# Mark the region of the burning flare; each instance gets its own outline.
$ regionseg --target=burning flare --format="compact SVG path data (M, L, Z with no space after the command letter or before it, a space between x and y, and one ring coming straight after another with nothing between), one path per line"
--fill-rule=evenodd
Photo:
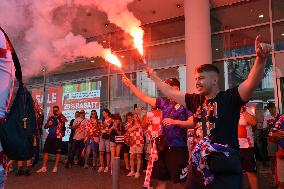
M121 68L121 66L122 66L120 61L117 56L116 56L113 54L112 54L110 49L106 49L108 50L105 50L104 55L105 60L112 64L117 66L117 67Z
M144 30L143 32L142 28L138 27L134 27L133 29L132 27L130 34L133 38L134 42L134 46L138 49L140 55L143 56L144 52L143 47L143 40Z

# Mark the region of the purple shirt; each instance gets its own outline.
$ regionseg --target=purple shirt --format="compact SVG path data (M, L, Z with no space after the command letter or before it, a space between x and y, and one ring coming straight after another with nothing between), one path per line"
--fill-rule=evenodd
M276 116L276 121L274 125L271 130L271 132L277 132L282 130L283 132L284 128L284 114ZM284 149L284 139L282 138L280 138L277 142L282 149Z
M169 98L157 98L156 101L156 107L162 110L162 121L166 118L170 118L175 120L179 120L186 121L192 114L191 112L187 110L184 106L178 104L173 101L168 99ZM186 147L187 145L187 129L181 127L177 125L172 125L166 126L162 125L162 130L161 128L162 133L165 137L167 146L172 147Z

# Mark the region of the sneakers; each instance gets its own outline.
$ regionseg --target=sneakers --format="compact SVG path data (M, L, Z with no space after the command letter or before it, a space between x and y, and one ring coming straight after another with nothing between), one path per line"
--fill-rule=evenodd
M104 167L100 167L98 170L98 173L100 173L104 171Z
M37 162L33 162L32 165L32 167L36 167L40 164Z
M30 170L28 168L26 171L25 169L25 174L26 176L30 176L31 174Z
M94 170L98 169L97 168L97 165L93 165L92 168Z
M140 177L140 173L138 172L136 172L134 177L136 178L136 179Z
M17 171L16 176L20 176L25 175L25 171L21 169Z
M43 173L47 172L47 168L45 167L43 167L36 172L38 173Z
M54 167L52 171L53 173L57 173L58 169L57 167Z
M127 174L127 177L135 176L135 175L134 171L131 171L131 172Z
M105 173L109 172L109 168L107 167L105 167L104 172Z
M69 163L67 163L65 167L66 168L72 168L72 165Z

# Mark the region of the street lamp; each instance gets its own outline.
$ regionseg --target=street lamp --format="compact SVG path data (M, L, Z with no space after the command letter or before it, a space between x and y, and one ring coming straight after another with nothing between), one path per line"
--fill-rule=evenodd
M42 106L43 110L44 120L43 124L45 124L47 120L47 101L46 103L47 99L46 101L47 97L46 82L46 68L44 67L42 68L43 76L43 97ZM41 144L40 146L42 151L43 147L43 141L44 143L43 139L45 138L45 134L47 133L43 132L42 135Z

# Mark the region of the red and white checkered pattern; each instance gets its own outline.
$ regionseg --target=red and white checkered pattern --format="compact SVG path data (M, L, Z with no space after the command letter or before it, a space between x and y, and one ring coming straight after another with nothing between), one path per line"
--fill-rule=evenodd
M81 119L79 123L81 124L79 126L75 131L74 139L76 140L80 140L84 138L86 125L87 125L88 121L87 119L86 119L82 121Z
M156 149L156 145L154 140L153 146L151 150L151 153L149 161L147 167L147 169L144 182L143 187L149 188L150 186L151 179L153 167L154 165L154 161L157 161L158 159L158 153Z
M159 110L154 110L147 112L143 120L144 123L148 123L146 122L149 121L153 123L151 124L149 124L146 130L146 136L150 138L148 139L152 139L160 135L161 126L162 118L162 112Z
M127 130L132 127L132 123L131 122L127 122L125 125L125 130Z
M93 120L88 120L88 122L86 124L86 138L90 138L91 140L95 138L93 137L99 137L99 133L100 133L98 122Z
M108 133L110 128L109 127L113 121L114 120L110 118L110 119L104 121L102 125L101 126L101 132L105 132Z
M130 133L130 138L131 136L132 142L131 147L143 147L144 143L143 132L142 128L139 128L134 131Z

